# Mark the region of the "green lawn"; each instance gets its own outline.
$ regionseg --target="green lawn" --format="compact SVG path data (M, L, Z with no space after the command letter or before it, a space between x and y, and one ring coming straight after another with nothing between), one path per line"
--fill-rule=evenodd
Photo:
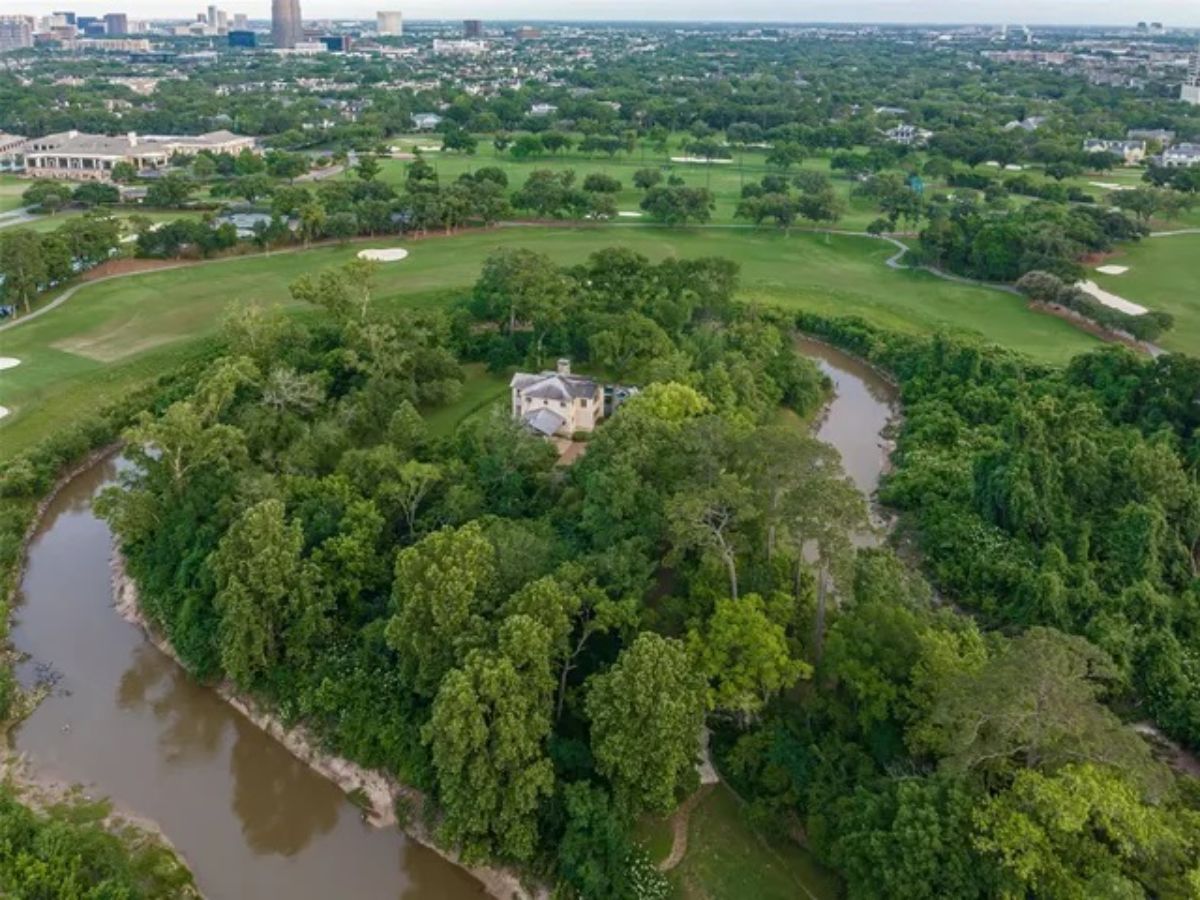
M623 189L617 197L618 211L637 212L642 194L633 184L633 174L640 168L657 168L667 177L673 174L683 178L690 187L706 187L713 192L716 203L712 221L721 224L733 223L743 184L756 183L766 174L780 171L766 167L764 153L756 151L737 153L731 162L709 164L671 163L667 157L619 154L611 160L606 157L589 158L577 153L520 161L506 154L495 155L489 142L482 142L476 156L436 152L426 153L424 158L437 170L440 180L452 180L461 174L487 166L499 167L508 175L510 189L514 190L523 185L530 172L539 169L573 169L579 184L589 174L596 172L612 175L622 183ZM802 167L831 174L835 190L846 203L846 212L837 227L861 231L879 215L873 202L850 196L854 181L830 172L828 158L805 160ZM383 159L381 179L398 186L403 183L408 164L402 161ZM435 139L400 140L399 147L432 146L439 142ZM685 157L684 151L672 151L672 155Z
M676 897L685 900L734 900L739 897L760 900L832 900L840 895L837 877L820 867L806 850L792 841L766 839L757 834L745 820L740 801L723 785L718 785L693 811L689 825L688 850L682 861L669 875Z
M927 274L889 270L883 264L892 247L866 238L714 228L687 231L616 226L599 228L512 228L416 241L392 241L411 248L409 260L381 266L378 276L379 301L416 306L444 305L469 291L488 252L500 246L523 246L546 252L563 264L581 261L597 248L625 244L650 257L722 255L742 264L742 296L749 300L839 314L860 314L884 326L918 332L943 329L1002 342L1046 361L1060 362L1097 344L1096 340L1055 318L1030 312L1019 298L995 291L948 283ZM227 306L240 303L291 304L286 286L300 274L350 260L362 244L210 263L197 267L135 276L86 286L64 306L39 319L0 334L0 355L21 358L21 366L0 372L0 403L14 412L0 423L0 457L26 447L55 427L118 396L179 360L196 338L214 333Z
M1093 271L1088 274L1104 289L1151 309L1169 312L1175 317L1174 327L1159 339L1158 343L1167 349L1195 354L1200 353L1200 260L1200 234L1151 238L1125 247L1121 252L1106 260L1105 264L1128 266L1129 271L1120 275L1106 275Z
M490 374L482 364L467 364L462 393L456 401L440 408L426 412L425 416L430 432L435 435L446 435L452 433L461 422L474 415L483 414L508 396L509 375Z
M0 213L19 208L24 205L21 199L22 194L29 184L28 180L23 180L11 175L0 175Z

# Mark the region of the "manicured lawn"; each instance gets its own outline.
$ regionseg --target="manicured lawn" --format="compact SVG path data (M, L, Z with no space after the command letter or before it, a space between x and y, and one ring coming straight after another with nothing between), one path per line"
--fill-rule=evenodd
M139 215L154 223L186 219L199 219L203 213L185 210L166 212L162 211L140 212L134 206L113 212L124 226L128 221L130 215ZM43 233L54 231L68 219L84 215L85 211L81 209L73 209L37 217L34 221L18 226L10 226L14 228L24 228Z
M0 213L19 208L24 205L21 199L21 195L30 183L11 175L0 175Z
M689 825L688 850L682 861L669 875L676 897L686 900L734 900L739 897L760 900L831 900L839 896L838 881L833 874L821 868L804 848L788 840L768 840L756 833L746 821L740 802L724 785L719 785L693 811Z
M1151 238L1127 247L1123 252L1105 261L1106 264L1127 266L1129 271L1121 275L1106 275L1092 271L1088 274L1104 289L1151 309L1169 312L1175 317L1174 327L1159 338L1158 343L1167 349L1200 355L1200 234Z
M482 364L467 364L466 377L460 397L454 402L427 412L425 418L431 433L435 435L449 435L462 422L475 415L482 415L508 397L509 374L499 375L488 372Z
M1059 319L1030 312L1019 298L995 291L948 283L926 274L889 270L882 263L893 251L890 245L864 238L717 228L686 231L613 226L600 228L510 228L416 241L378 241L378 246L402 244L412 251L407 261L381 265L377 278L379 302L418 306L444 305L469 292L489 251L501 246L522 246L545 252L564 264L579 262L599 248L624 244L656 260L669 256L726 256L742 264L741 296L747 300L837 314L857 314L888 327L920 332L942 329L1004 343L1047 361L1060 362L1098 343ZM22 365L0 373L0 403L14 412L0 423L0 458L26 447L56 426L170 367L196 338L214 334L228 305L245 303L293 305L286 287L299 275L352 259L362 244L211 263L197 267L135 276L86 286L65 305L43 317L0 334L0 355L21 358Z
M579 185L589 173L609 174L623 184L617 199L617 209L624 212L638 212L642 193L633 184L633 174L640 168L660 169L665 178L677 174L691 187L706 187L713 193L716 203L712 222L720 224L732 223L743 185L757 182L766 174L779 172L766 166L762 152L736 153L731 162L710 164L672 163L665 157L619 154L611 160L606 157L590 158L574 153L528 160L516 160L507 154L495 155L489 143L484 142L475 157L456 153L426 153L425 160L436 169L441 180L452 180L462 173L493 166L502 169L508 177L510 191L519 188L531 172L538 169L573 170ZM849 195L854 183L845 177L830 172L828 158L813 158L804 162L802 167L833 175L834 188L846 204L845 214L837 226L848 230L862 230L879 215L872 202ZM408 163L396 160L381 160L383 168L381 179L398 186L403 183ZM423 146L438 143L434 140L416 145ZM672 155L683 156L683 151L672 151ZM795 167L786 174L795 175Z

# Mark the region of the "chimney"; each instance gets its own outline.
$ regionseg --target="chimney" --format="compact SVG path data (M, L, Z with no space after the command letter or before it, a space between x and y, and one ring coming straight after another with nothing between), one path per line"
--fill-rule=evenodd
M571 366L569 358L561 358L557 360L556 369L558 375L563 376L569 376L571 373Z
M134 131L130 131L127 135L130 147L136 147L138 144L138 134Z

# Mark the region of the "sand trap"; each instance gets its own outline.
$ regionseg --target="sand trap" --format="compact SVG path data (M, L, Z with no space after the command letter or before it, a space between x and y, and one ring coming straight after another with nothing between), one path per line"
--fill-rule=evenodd
M685 156L683 157L670 157L671 162L679 163L700 164L733 164L733 159L709 159L698 157Z
M0 406L0 419L2 419L9 415L10 411L7 407Z
M1130 315L1137 316L1146 314L1149 310L1144 307L1102 289L1093 281L1088 280L1075 283L1077 287L1104 305Z
M20 364L20 359L9 357L0 357L0 370L12 368Z
M619 217L634 218L639 218L645 215L641 212L637 211L619 211L618 214Z
M1117 265L1103 265L1096 268L1097 272L1108 275L1122 275L1128 271L1128 267Z
M357 254L358 258L366 260L381 262L394 262L404 260L408 255L408 250L400 248L394 248L390 249L374 249L362 250Z
M1132 190L1135 186L1109 182L1088 181L1089 185L1103 189L1115 191Z

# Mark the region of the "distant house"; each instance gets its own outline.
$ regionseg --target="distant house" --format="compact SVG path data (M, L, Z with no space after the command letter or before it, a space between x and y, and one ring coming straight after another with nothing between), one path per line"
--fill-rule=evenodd
M543 117L551 115L558 111L558 107L554 104L542 103L536 103L530 107L529 115L535 117Z
M411 117L413 125L416 129L423 131L436 129L443 122L443 117L435 113L414 113Z
M1200 144L1192 143L1181 143L1163 151L1161 155L1152 159L1156 164L1173 168L1185 168L1200 164Z
M1156 142L1165 147L1170 145L1175 141L1176 135L1175 131L1167 129L1128 129L1126 137L1130 140L1142 140L1150 142Z
M1143 160L1146 154L1146 142L1142 140L1113 140L1089 138L1083 142L1083 151L1089 153L1107 152L1123 159L1125 163L1130 165L1135 164Z
M589 378L571 374L570 360L559 359L555 371L546 371L536 374L516 373L510 383L512 394L512 416L533 431L547 437L555 436L568 438L577 432L592 432L605 414L605 394L601 384Z
M933 132L918 127L910 124L902 124L884 132L887 139L892 142L906 146L922 146L933 136Z

